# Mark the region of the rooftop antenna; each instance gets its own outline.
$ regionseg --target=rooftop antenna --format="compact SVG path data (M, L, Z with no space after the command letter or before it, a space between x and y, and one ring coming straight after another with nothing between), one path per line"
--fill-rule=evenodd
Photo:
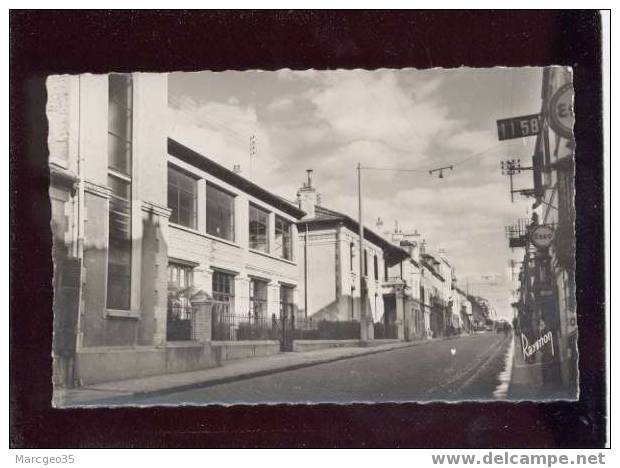
M256 136L251 134L250 138L249 149L250 165L249 178L252 179L253 175L253 160L256 155Z

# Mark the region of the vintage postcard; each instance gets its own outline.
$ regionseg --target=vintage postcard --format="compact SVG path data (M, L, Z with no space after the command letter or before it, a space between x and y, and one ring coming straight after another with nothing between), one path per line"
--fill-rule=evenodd
M57 407L94 406L467 401L576 400L579 392L575 277L574 126L572 71L568 66L510 68L334 70L52 75L47 80L47 112L54 271L53 404Z

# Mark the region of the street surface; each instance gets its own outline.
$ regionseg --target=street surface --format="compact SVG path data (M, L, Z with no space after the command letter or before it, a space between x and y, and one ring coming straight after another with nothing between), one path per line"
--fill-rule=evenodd
M505 356L512 337L489 332L420 344L410 347L369 355L228 383L158 396L132 400L134 404L157 405L197 404L282 403L319 403L380 402L495 399L494 392L501 384L500 376L505 367Z

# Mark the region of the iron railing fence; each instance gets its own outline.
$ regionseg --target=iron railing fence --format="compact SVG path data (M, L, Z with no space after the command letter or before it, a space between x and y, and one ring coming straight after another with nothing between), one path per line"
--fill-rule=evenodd
M294 324L294 338L300 340L333 340L360 339L360 322L355 320L349 321L341 321L315 320L311 318L296 318Z
M397 325L394 323L390 323L386 324L382 322L374 322L374 339L396 339L398 335L397 332Z
M194 328L192 325L195 319L196 309L190 305L169 304L167 314L167 324L166 333L167 341L190 341L195 339L195 333Z
M225 311L212 314L212 339L216 341L235 341L270 340L278 340L280 331L279 321L274 314L271 317L250 315L235 315Z

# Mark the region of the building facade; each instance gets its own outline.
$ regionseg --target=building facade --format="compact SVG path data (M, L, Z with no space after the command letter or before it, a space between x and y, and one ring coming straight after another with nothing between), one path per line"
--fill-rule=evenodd
M216 307L213 324L213 340L237 340L243 328L259 333L263 330L265 339L276 339L268 333L274 320L279 320L284 310L294 315L298 307L300 281L298 237L296 222L305 214L299 208L206 157L169 138L167 163L168 183L168 205L171 210L168 240L169 295L183 303L183 295L179 299L176 291L201 290L212 296Z
M362 265L360 274L359 224L347 215L326 208L318 203L317 193L309 175L307 182L297 192L298 207L307 214L298 224L300 259L300 273L305 279L300 286L300 302L304 318L319 321L360 321L363 301L366 315L374 324L384 324L383 331L387 329L402 330L395 333L395 339L402 331L404 317L397 315L396 308L389 304L386 309L383 297L383 286L386 279L385 270L407 256L406 252L390 243L368 228L364 228L364 243ZM374 326L380 332L382 326Z
M573 101L572 72L568 67L548 67L543 70L541 117L540 125L541 131L536 140L535 153L532 159L533 189L530 195L535 199L534 212L527 228L527 235L522 236L523 258L519 279L519 288L514 306L516 310L516 324L520 333L531 343L541 336L550 332L553 337L553 350L537 356L542 374L537 377L540 385L565 389L570 396L576 395L578 375L576 297L575 274L575 239L574 166L576 145L573 133L574 118ZM540 228L551 233L548 241L539 242L532 238Z
M164 188L166 181L166 133L167 79L165 75L137 74L129 75L110 75L51 76L48 80L49 161L51 178L52 228L54 239L54 314L54 379L56 385L71 385L146 374L156 370L166 358L164 353L155 353L155 348L165 342L166 292L166 273L167 255L165 237L169 213Z
M425 307L423 295L422 267L420 263L420 256L421 236L417 231L411 232L404 232L397 228L392 232L384 233L394 244L407 251L408 257L397 264L389 268L386 283L384 287L384 297L389 301L392 294L396 296L395 300L402 300L405 320L404 335L405 340L416 340L423 339L429 336L429 331L425 317Z
M165 74L133 74L53 76L48 79L49 158L54 270L54 305L53 376L57 388L207 368L218 364L225 355L223 342L239 340L242 334L272 340L265 349L276 353L279 349L274 333L282 316L295 314L299 283L297 221L304 215L300 209L227 169L167 137L167 78ZM194 294L208 299L215 320L205 310L194 307ZM251 355L258 354L253 345Z

